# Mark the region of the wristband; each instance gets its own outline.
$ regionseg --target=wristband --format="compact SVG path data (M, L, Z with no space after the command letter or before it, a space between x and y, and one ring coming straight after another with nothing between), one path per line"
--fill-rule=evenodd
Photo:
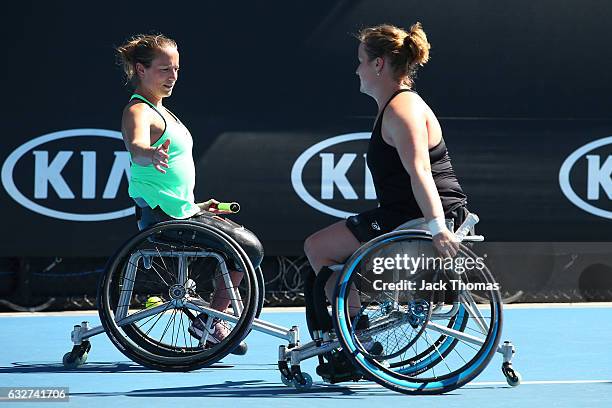
M445 219L443 217L439 217L433 219L426 223L432 235L433 236L437 235L445 229L446 229Z

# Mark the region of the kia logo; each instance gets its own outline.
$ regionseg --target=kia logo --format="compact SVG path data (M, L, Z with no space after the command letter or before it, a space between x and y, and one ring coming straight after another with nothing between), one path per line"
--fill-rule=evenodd
M323 202L333 200L336 189L340 194L340 198L348 201L361 199L370 200L377 200L371 174L366 164L366 154L353 152L337 153L325 152L325 150L335 145L348 142L370 139L372 133L364 132L339 135L322 141L310 147L299 156L292 167L291 177L292 186L300 198L307 204L321 212L340 218L345 218L355 214L355 213L333 207ZM316 198L305 188L303 180L303 173L307 163L312 159L316 159L320 165L320 197ZM363 180L363 194L360 198L346 175L351 168L358 160L362 160L364 169L359 177L359 181Z
M603 156L596 154L587 154L598 148L607 145L612 145L612 137L605 138L596 140L581 147L568 156L560 168L559 177L560 187L567 198L575 205L583 210L595 215L606 218L612 219L612 211L605 210L597 207L588 202L599 200L601 195L601 189L605 192L609 200L612 199L612 155ZM570 175L573 167L580 162L584 163L585 159L587 168L587 184L586 199L579 197L573 189L570 180Z
M104 149L87 148L100 141L92 138L112 139L118 148L123 147L115 140L123 140L120 132L101 129L72 129L47 134L33 139L14 150L7 158L2 167L1 178L3 186L11 197L21 205L37 213L54 218L73 221L99 221L116 219L134 214L134 205L108 212L108 203L116 205L118 190L124 177L129 179L130 156L124 149L116 150L111 153L107 146L108 142L104 142ZM23 174L30 174L32 169L24 164L33 162L33 187L33 197L28 197L23 193L31 191L29 187L23 187L24 181L30 178ZM42 204L43 200L47 202L51 201L72 207L70 211L48 208ZM51 141L61 147L60 151L45 148ZM66 138L88 138L81 143L70 143ZM98 211L100 206L107 208L104 212ZM82 149L78 150L67 146L78 146ZM100 165L103 161L109 166ZM18 184L14 181L18 176ZM99 184L100 179L105 182ZM15 172L17 166L20 170ZM22 188L21 192L17 184Z

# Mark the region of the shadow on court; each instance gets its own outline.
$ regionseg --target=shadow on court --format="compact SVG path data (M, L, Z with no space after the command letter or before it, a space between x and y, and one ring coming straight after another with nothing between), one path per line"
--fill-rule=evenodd
M190 387L150 389L135 390L121 393L70 393L75 397L103 397L107 396L152 397L172 398L185 397L193 398L195 397L238 398L269 397L300 398L308 398L312 397L321 398L335 398L340 395L364 397L372 393L354 390L344 387L313 386L309 391L299 391L280 384L271 384L261 380L246 380L244 381L226 381L222 383ZM382 393L377 391L376 395L385 394L386 390L382 389Z
M360 399L375 396L382 396L397 397L399 394L372 383L360 383L356 386L338 384L334 385L315 383L311 389L303 391L298 391L293 388L278 384L272 384L263 380L246 380L244 381L226 381L222 383L190 387L149 389L135 390L123 392L89 393L71 393L71 397L114 397L121 396L147 398L175 398L186 397L190 398L199 397L226 398L264 398L268 397L297 398L336 399L340 397L347 397L351 399ZM429 396L433 398L442 398L446 396L459 395L460 393L455 392L446 394ZM493 389L498 387L480 387Z
M0 367L0 374L19 373L61 373L65 374L78 373L119 373L123 372L130 373L138 373L157 372L132 362L88 362L84 365L78 368L72 369L67 369L62 363L52 362L43 362L37 363L27 362L15 362L9 367ZM197 371L204 373L209 372L211 373L218 369L225 369L234 368L233 365L216 364L211 367Z

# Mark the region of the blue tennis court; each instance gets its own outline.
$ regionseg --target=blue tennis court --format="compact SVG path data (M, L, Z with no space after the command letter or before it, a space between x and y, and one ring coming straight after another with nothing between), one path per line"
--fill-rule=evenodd
M110 342L104 334L92 338L92 348L86 365L74 370L65 369L61 362L62 355L71 349L70 334L73 325L85 320L94 325L100 325L96 312L21 314L0 314L0 387L69 387L70 406L128 406L132 407L195 406L217 407L234 406L350 407L355 408L385 404L416 404L420 407L465 407L492 404L498 407L605 407L612 394L612 357L609 349L612 336L612 303L570 305L530 305L506 306L503 339L511 339L518 349L513 364L523 375L523 384L516 388L509 387L500 371L502 356L497 354L483 373L467 386L441 396L409 396L395 393L371 382L346 383L331 385L325 384L314 374L316 358L303 362L303 370L313 375L315 384L310 391L300 392L282 385L276 363L280 340L253 331L248 337L249 351L245 357L230 356L212 367L186 373L163 373L146 369L126 359ZM284 326L298 325L306 328L303 308L289 309L265 309L262 318Z

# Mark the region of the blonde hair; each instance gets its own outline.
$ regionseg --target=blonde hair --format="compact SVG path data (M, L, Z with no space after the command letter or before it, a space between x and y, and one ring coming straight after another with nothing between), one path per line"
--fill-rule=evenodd
M356 36L359 41L364 44L364 48L370 60L379 57L386 57L397 79L402 81L412 87L415 75L418 68L426 64L429 59L429 51L431 47L423 30L420 22L417 22L407 31L392 25L384 24L363 29Z
M146 67L150 67L153 60L157 55L159 51L166 47L178 48L176 42L162 34L139 34L132 37L122 45L116 48L118 63L122 68L126 77L126 84L130 83L135 89L138 84L138 77L136 74L136 64L140 63Z

